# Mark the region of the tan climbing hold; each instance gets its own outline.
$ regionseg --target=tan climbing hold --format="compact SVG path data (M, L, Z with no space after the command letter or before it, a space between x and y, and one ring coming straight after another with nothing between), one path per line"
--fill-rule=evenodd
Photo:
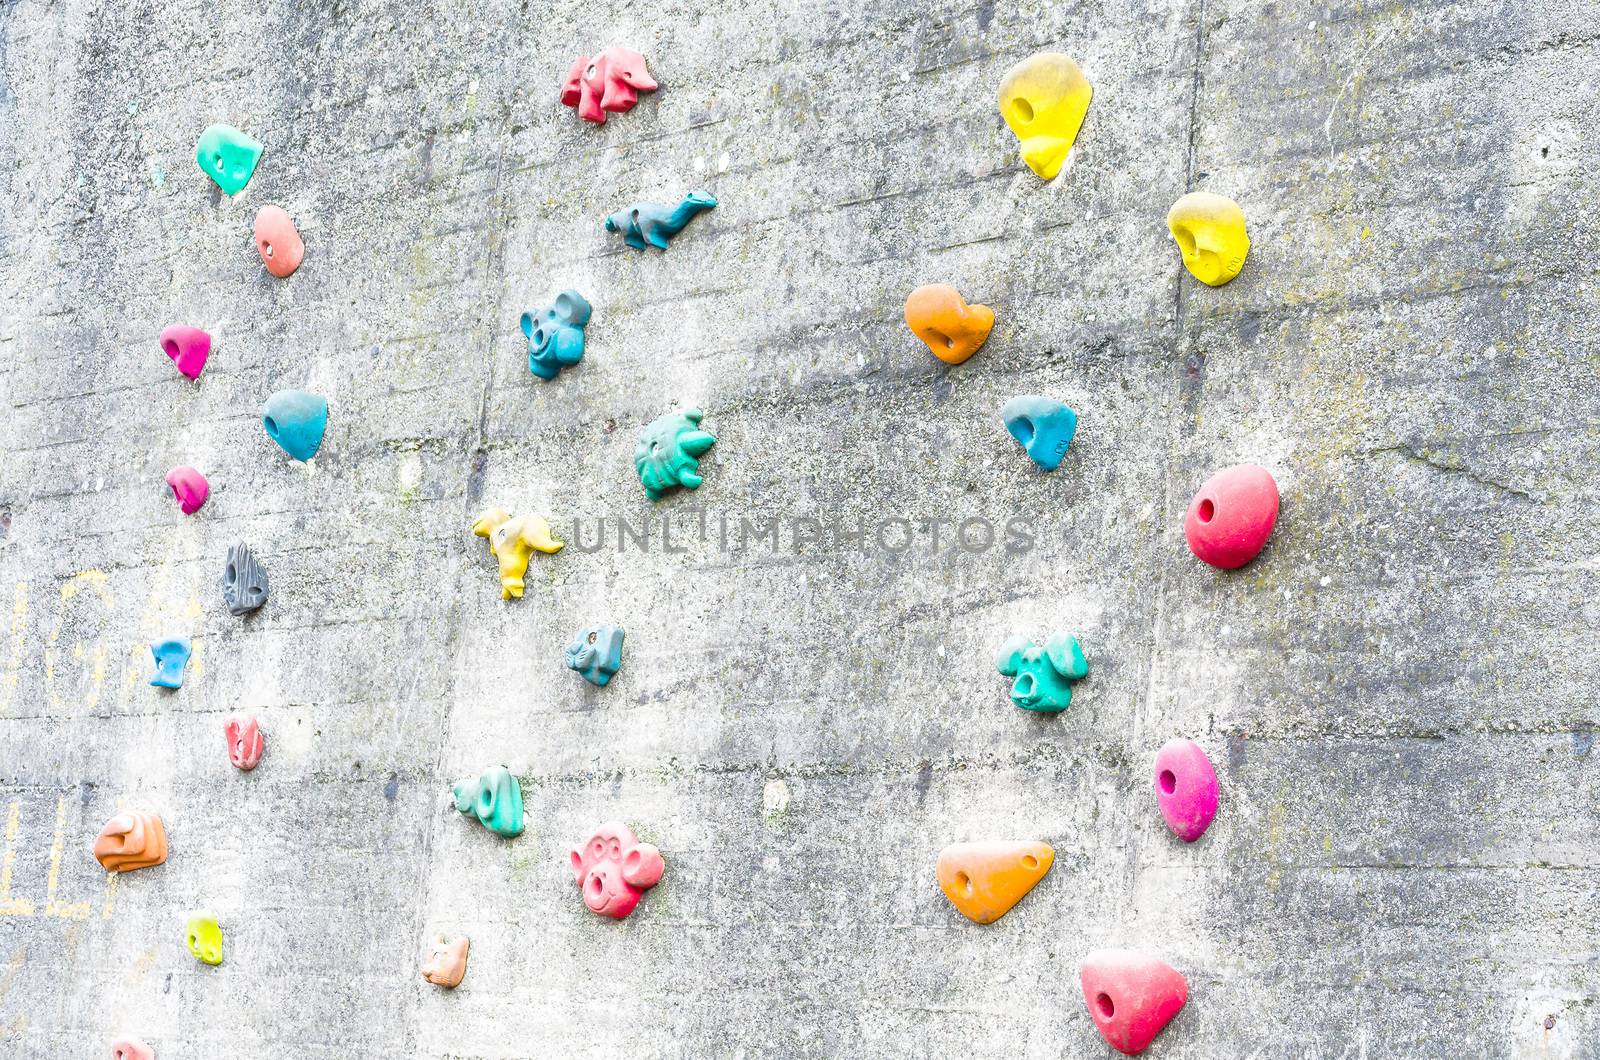
M1054 849L1041 841L988 841L950 845L942 851L937 862L937 879L946 896L963 915L980 924L991 923L1005 914L1043 878L1053 863Z

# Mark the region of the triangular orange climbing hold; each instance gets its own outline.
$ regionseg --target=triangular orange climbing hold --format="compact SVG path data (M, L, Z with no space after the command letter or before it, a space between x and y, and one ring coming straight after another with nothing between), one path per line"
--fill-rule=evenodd
M1054 849L1041 841L988 841L950 845L942 851L937 862L937 879L945 895L962 914L980 924L991 923L1005 914L1043 878L1053 863Z

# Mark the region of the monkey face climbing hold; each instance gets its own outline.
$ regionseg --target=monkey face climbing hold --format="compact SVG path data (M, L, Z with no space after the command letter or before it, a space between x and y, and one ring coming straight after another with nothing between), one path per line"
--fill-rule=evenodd
M170 487L184 514L193 514L204 505L209 495L209 486L205 477L195 468L188 466L180 466L172 469L167 473L165 481Z
M633 911L644 891L656 885L665 870L661 852L654 845L641 842L628 825L618 822L609 822L598 827L584 844L571 849L570 858L576 881L587 907L594 913L615 919L623 919Z
M524 831L523 799L518 780L505 767L495 766L474 777L464 778L455 784L453 790L455 805L458 811L467 816L475 816L483 826L503 837L516 837Z
M200 168L228 195L235 195L247 184L263 151L261 143L234 127L224 124L213 124L203 131L196 145L196 161Z
M464 936L453 939L440 935L431 942L428 955L422 966L422 976L427 982L450 989L457 987L464 977L468 957L469 939Z
M1279 511L1279 494L1275 481L1269 472L1257 465L1241 464L1224 469L1207 480L1192 499L1185 518L1184 531L1191 551L1199 558L1214 567L1232 569L1243 566L1260 553L1272 531Z
M1126 949L1100 949L1090 953L1082 964L1080 979L1085 1000L1095 1025L1108 1044L1120 1052L1130 1055L1143 1051L1186 1003L1188 988L1184 976L1157 958Z
M220 965L223 957L223 935L217 915L209 910L201 910L190 913L186 927L186 941L188 949L195 958L208 965Z
M1240 273L1250 247L1242 208L1230 198L1207 192L1191 192L1181 197L1170 209L1167 218L1169 230L1180 248L1185 266L1198 279L1210 286L1221 286Z
M113 1042L110 1047L112 1060L154 1060L155 1056L153 1049L141 1040L134 1038L122 1038Z
M691 408L681 413L668 413L656 419L642 431L634 453L635 467L649 499L656 501L678 486L697 490L704 480L699 472L699 460L717 442L714 436L697 428L704 414L699 408Z
M230 613L236 616L242 616L261 607L268 597L268 580L266 572L247 545L241 542L230 547L224 573L223 586L224 598Z
M501 509L489 509L473 523L473 534L488 539L491 554L498 560L502 589L502 600L523 597L526 569L534 551L552 555L565 545L554 537L547 521L541 517L524 515L513 518Z
M638 203L608 216L604 223L606 230L621 233L626 245L643 251L649 244L664 251L669 248L671 238L677 235L693 217L718 205L717 200L708 192L696 190L687 194L677 207L671 209L652 203Z
M149 683L153 686L174 689L181 687L186 665L191 655L191 641L186 638L173 638L151 643L151 649L157 669Z
M1020 141L1023 160L1040 178L1051 180L1058 174L1071 149L1088 109L1093 91L1092 86L1077 63L1064 53L1045 52L1036 54L1010 68L1002 79L999 91L999 107L1004 120Z
M162 821L158 815L142 812L120 813L111 818L102 829L93 846L93 854L107 872L127 872L164 863L168 853L167 839Z
M1077 414L1063 403L1036 394L1011 398L1001 409L1001 417L1008 432L1025 450L1030 458L1046 471L1056 470L1076 433Z
M1169 829L1184 842L1193 843L1201 837L1215 817L1219 800L1218 778L1208 757L1200 746L1191 740L1175 738L1162 746L1155 759L1154 780L1159 809Z
M284 390L271 395L263 409L263 425L269 437L294 459L308 461L316 455L323 440L328 414L328 404L325 398L308 392L296 390Z
M620 667L621 655L625 633L621 628L613 626L593 626L578 632L565 651L566 662L569 668L578 672L589 682L597 686L605 686Z
M558 294L550 306L541 306L521 315L521 328L528 341L530 372L544 380L554 379L563 367L575 365L582 359L585 346L585 327L591 316L591 305L575 290L568 289Z
M936 357L949 364L960 364L973 355L986 341L995 323L993 308L979 304L969 305L954 287L937 284L919 287L908 296L904 310L905 320L914 334L925 343Z
M254 714L238 712L229 716L224 723L224 730L230 763L240 770L248 771L254 769L259 763L264 751L264 735L260 727L259 719Z
M253 228L255 242L258 253L270 274L279 278L286 278L296 271L304 257L304 243L288 213L277 205L266 205L257 212Z
M611 46L592 57L580 56L570 69L561 94L561 103L576 108L580 117L594 123L605 123L607 112L624 113L637 103L637 91L654 91L659 85L648 73L645 57L635 50Z
M159 336L160 345L182 374L192 380L199 378L208 357L212 342L210 334L200 329L174 323L163 329Z
M1077 638L1058 632L1049 639L1042 650L1029 638L1020 634L1009 638L1001 647L995 663L1000 674L1014 678L1010 698L1017 707L1038 712L1056 712L1068 708L1072 697L1071 682L1085 677L1089 668Z
M935 875L943 892L958 911L976 923L988 924L1002 917L1043 878L1053 864L1054 850L1048 844L1036 841L989 841L950 845L940 852Z

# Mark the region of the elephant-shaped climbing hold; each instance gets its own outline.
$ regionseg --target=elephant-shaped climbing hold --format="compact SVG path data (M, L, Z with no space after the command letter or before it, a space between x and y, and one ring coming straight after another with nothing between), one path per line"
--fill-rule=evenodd
M530 371L542 380L554 380L561 369L579 363L585 350L585 327L591 316L591 305L575 290L568 289L560 292L549 306L539 306L521 315L521 328L528 341Z
M681 486L694 490L704 481L699 471L699 459L717 442L714 436L697 428L704 414L696 407L681 413L670 413L657 418L642 431L634 455L636 469L648 497L653 501L659 500L671 489Z
M690 191L676 208L671 209L652 203L637 203L626 209L609 215L605 221L605 228L609 231L622 233L625 243L634 249L645 250L647 243L664 251L668 249L670 238L677 235L694 216L719 204L710 193L703 191Z
M466 777L453 786L454 805L464 816L475 817L483 826L500 835L508 838L520 835L524 829L523 799L518 780L504 766L495 766L474 777Z
M597 686L604 687L620 668L621 655L625 634L621 627L601 625L580 630L565 650L565 659L569 668L581 674L584 679Z
M659 85L648 73L645 57L637 51L620 47L609 47L592 57L580 56L569 70L561 95L561 103L576 108L580 117L591 122L604 124L607 112L620 113L628 111L636 104L638 91L654 91Z
M997 657L997 669L1002 675L1014 677L1010 698L1017 707L1038 712L1057 712L1068 708L1072 699L1071 683L1086 676L1088 668L1086 659L1077 639L1065 633L1056 633L1041 650L1025 635L1012 636L1003 644Z
M551 554L560 550L565 544L554 538L548 523L543 517L523 515L514 518L501 509L489 509L473 523L473 534L488 539L491 554L498 559L502 588L502 600L523 597L526 568L534 551Z

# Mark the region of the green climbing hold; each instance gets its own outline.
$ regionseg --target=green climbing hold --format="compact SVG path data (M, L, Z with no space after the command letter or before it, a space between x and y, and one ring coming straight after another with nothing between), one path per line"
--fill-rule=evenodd
M703 479L699 471L699 460L717 441L713 435L697 428L704 414L699 408L692 408L680 413L670 413L657 418L642 431L634 455L636 470L648 496L653 501L660 500L668 491L679 486L694 490L702 484Z
M250 179L263 151L261 143L234 127L223 124L213 124L203 131L196 146L196 161L200 168L226 193L231 196L242 190Z
M465 778L454 785L454 799L457 810L469 817L475 817L489 830L506 837L516 837L524 831L523 799L518 780L504 766L496 766L486 770L478 776Z
M1010 698L1016 707L1039 712L1056 712L1068 708L1072 697L1071 683L1086 676L1088 671L1087 661L1077 639L1065 633L1056 633L1042 649L1024 635L1013 636L1002 645L996 660L999 673L1014 678Z

